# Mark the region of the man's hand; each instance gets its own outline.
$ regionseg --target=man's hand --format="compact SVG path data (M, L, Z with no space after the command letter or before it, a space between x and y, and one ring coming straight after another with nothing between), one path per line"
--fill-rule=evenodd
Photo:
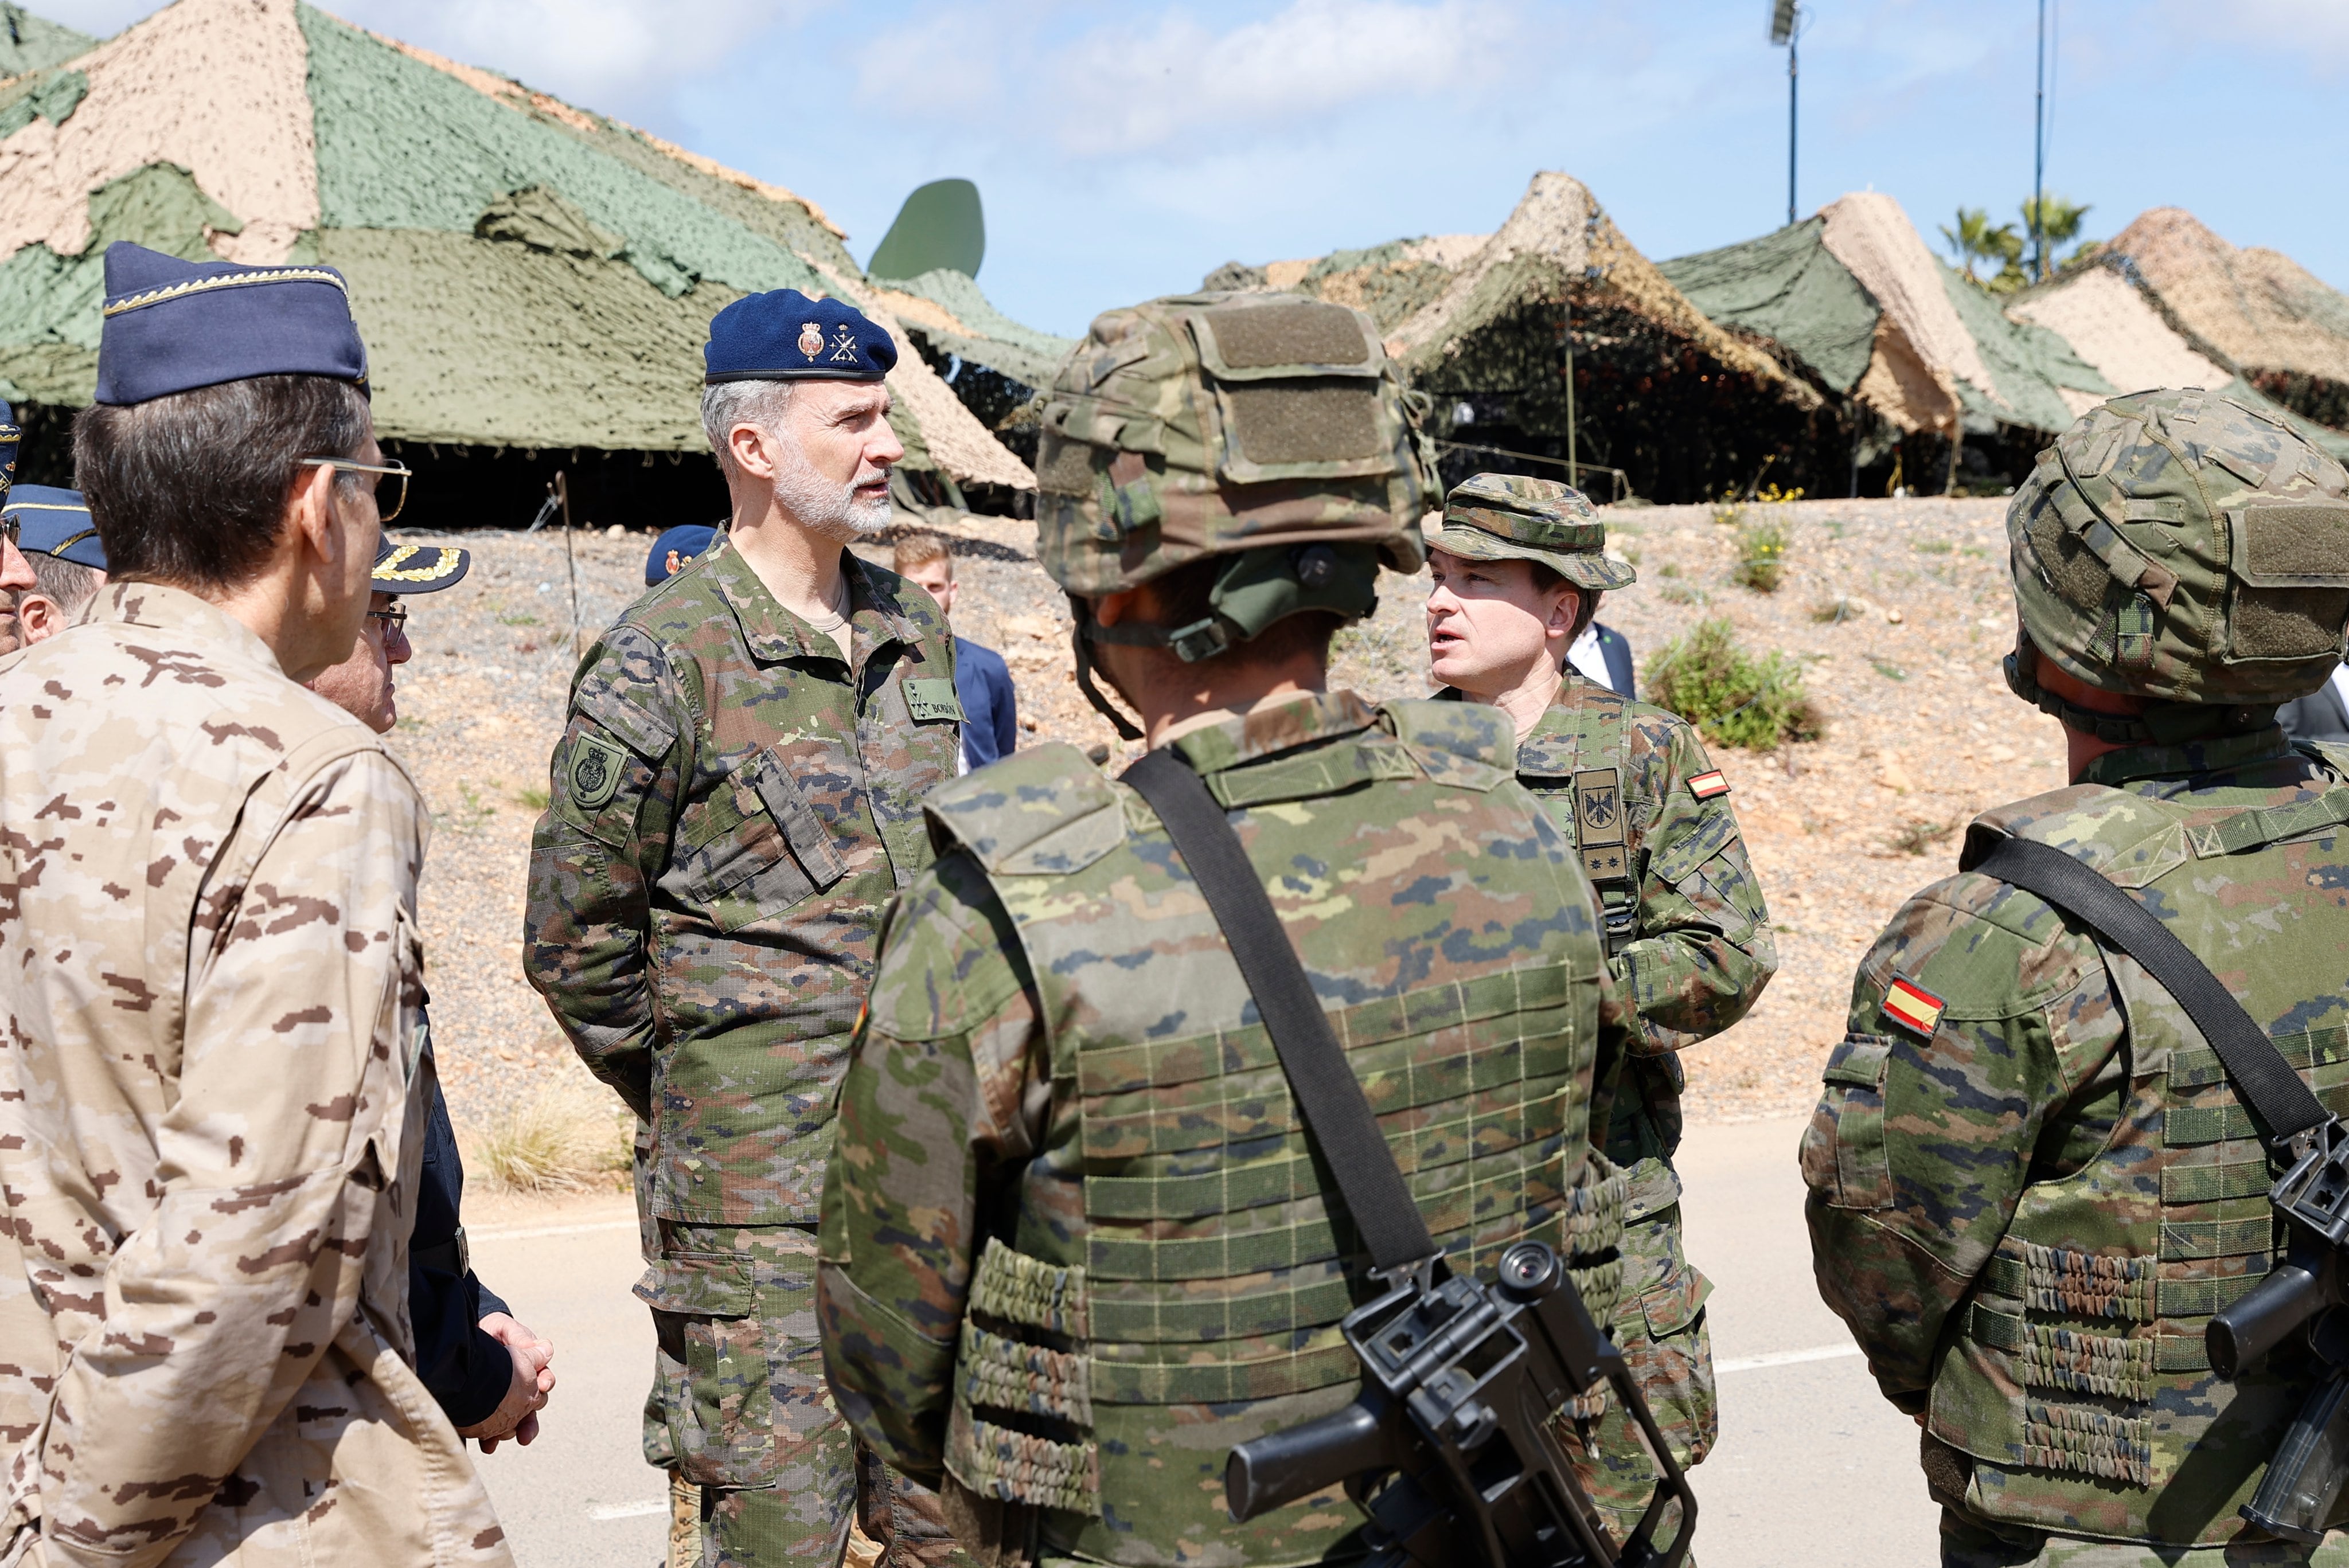
M473 1426L460 1429L460 1436L477 1439L484 1454L495 1451L499 1442L508 1438L526 1447L538 1434L537 1411L544 1406L557 1380L550 1367L554 1347L509 1315L498 1311L483 1316L479 1326L507 1347L513 1360L512 1377L505 1397L491 1415Z

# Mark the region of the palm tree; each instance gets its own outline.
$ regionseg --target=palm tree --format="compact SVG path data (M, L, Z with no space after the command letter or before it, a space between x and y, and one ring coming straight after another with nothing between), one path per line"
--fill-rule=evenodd
M1977 261L2000 263L2002 277L2020 261L2023 242L2013 224L1992 225L1986 209L1959 208L1955 231L1944 224L1940 227L1969 282L1982 284L1974 269Z
M2058 196L2047 195L2041 199L2026 199L2020 206L2026 233L2035 230L2039 236L2039 253L2034 258L2033 272L2042 282L2049 275L2048 256L2056 247L2074 242L2081 232L2085 215L2093 209L2089 204L2075 203Z

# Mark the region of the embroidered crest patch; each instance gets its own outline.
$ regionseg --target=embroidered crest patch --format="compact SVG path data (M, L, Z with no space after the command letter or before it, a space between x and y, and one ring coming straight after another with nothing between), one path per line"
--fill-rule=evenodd
M1902 978L1896 977L1888 991L1882 1005L1882 1012L1890 1021L1920 1037L1930 1039L1935 1032L1945 1007L1944 1000Z
M592 811L609 802L618 789L626 759L625 750L584 732L574 741L569 764L569 779L574 805L581 810Z
M824 335L817 323L809 322L803 324L798 336L796 346L805 359L814 360L823 350L825 346Z
M1730 792L1730 787L1722 772L1716 769L1692 776L1688 781L1688 786L1694 798L1701 801L1713 799Z

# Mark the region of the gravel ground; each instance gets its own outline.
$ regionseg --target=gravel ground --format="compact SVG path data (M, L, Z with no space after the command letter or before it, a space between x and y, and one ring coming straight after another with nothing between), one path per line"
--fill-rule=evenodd
M1702 507L1610 509L1610 533L1640 566L1640 583L1609 598L1604 613L1641 658L1704 615L1727 615L1745 646L1801 656L1827 730L1822 740L1764 755L1719 750L1777 928L1782 969L1751 1017L1688 1057L1692 1120L1739 1120L1806 1109L1826 1053L1841 1036L1849 976L1861 950L1909 892L1950 871L1965 820L1984 808L2063 784L2060 731L2004 691L1998 662L2012 642L2000 500L1803 502L1783 509L1794 530L1783 587L1766 596L1730 583L1735 535ZM416 658L401 674L397 747L414 769L436 814L436 841L422 894L439 1047L454 1118L477 1127L584 1075L518 971L526 857L573 663L569 580L562 536L476 533L448 539L475 552L473 573L456 589L409 600ZM1019 688L1024 738L1111 745L1112 768L1133 754L1082 702L1070 673L1065 608L1030 557L1032 525L977 519L958 543L959 631L1004 653ZM1340 639L1335 679L1374 698L1424 694L1421 609L1427 580L1387 577L1379 615ZM574 542L583 638L611 621L639 591L648 534L583 535ZM1847 601L1841 621L1813 618L1840 595ZM1905 830L1920 853L1897 847Z

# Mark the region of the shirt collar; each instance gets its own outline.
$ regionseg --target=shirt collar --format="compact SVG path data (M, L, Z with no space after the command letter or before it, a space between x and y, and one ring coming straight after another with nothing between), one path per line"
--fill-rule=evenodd
M274 650L243 623L191 592L160 583L136 580L108 583L87 614L88 623L110 622L185 636L282 677L285 673Z
M705 569L738 618L749 650L761 661L771 663L794 658L840 659L839 646L832 638L781 605L723 531ZM842 571L849 587L851 651L859 668L872 652L894 640L912 646L918 639L918 631L894 597L883 592L860 558L843 547Z
M2291 744L2280 727L2272 725L2247 734L2226 736L2178 745L2144 745L2105 753L2090 760L2082 770L2076 782L2118 786L2136 780L2199 775L2238 770L2283 759L2292 755Z
M1203 778L1306 744L1360 733L1375 724L1375 712L1352 692L1293 695L1262 702L1245 713L1235 713L1179 736L1169 744Z

